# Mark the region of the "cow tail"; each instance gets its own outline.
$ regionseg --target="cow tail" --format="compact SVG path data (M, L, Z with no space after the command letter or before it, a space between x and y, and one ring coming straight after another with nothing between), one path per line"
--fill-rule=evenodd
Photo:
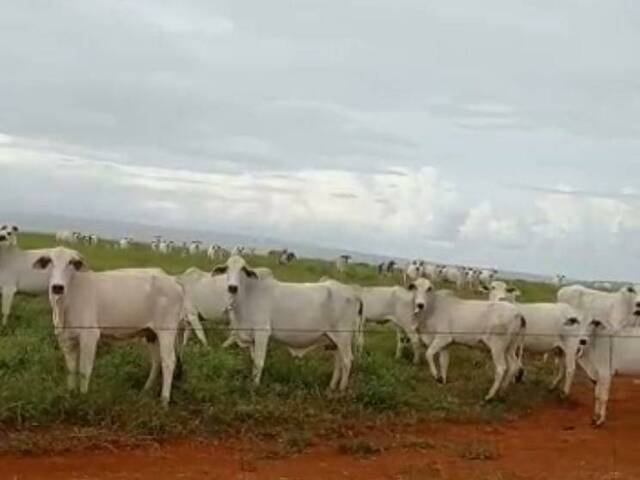
M358 315L357 326L355 336L355 349L357 355L362 355L364 348L365 343L364 330L365 321L364 314L364 303L361 297L357 296L358 308Z
M519 324L517 333L515 339L515 353L518 363L519 368L515 377L516 383L520 383L523 381L524 375L523 361L526 336L526 330L527 322L525 318L522 314L518 314L517 317Z

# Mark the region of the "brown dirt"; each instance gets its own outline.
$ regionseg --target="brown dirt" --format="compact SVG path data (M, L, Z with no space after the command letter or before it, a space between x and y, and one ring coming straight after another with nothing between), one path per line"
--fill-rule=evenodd
M317 440L302 453L282 456L282 450L264 443L237 440L213 441L183 441L166 443L160 446L117 450L84 451L57 455L0 457L0 479L19 480L61 480L168 479L285 480L303 479L314 480L350 479L383 480L539 480L623 480L640 479L640 406L640 385L629 379L618 379L614 382L607 426L597 431L590 426L591 392L586 385L576 385L573 397L579 400L547 406L524 418L498 424L425 423L398 431L361 431L356 438L347 440Z

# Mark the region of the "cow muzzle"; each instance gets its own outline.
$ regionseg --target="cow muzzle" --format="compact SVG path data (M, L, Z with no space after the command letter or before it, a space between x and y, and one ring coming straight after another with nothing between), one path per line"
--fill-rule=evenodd
M227 289L229 294L236 295L238 291L238 286L236 285L228 285Z
M64 294L65 290L65 289L64 285L58 284L53 284L51 287L51 293L54 295L59 296Z

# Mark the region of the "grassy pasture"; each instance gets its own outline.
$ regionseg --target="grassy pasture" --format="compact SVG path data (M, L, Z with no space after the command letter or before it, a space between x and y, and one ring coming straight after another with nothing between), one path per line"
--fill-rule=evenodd
M452 354L450 383L443 388L432 379L425 364L412 366L409 351L401 362L394 359L395 332L387 327L368 327L366 353L355 362L349 392L341 396L330 396L325 390L332 372L332 352L317 351L300 360L293 359L284 348L271 344L261 387L255 389L251 387L249 354L245 351L219 348L227 333L213 328L207 331L212 346L206 349L192 340L184 355L185 378L174 386L172 407L165 411L156 396L140 392L148 373L147 351L141 344L102 344L99 349L90 391L85 397L66 392L64 362L52 332L49 307L45 298L18 295L9 326L0 331L0 449L37 449L33 432L44 430L93 431L99 436L122 435L132 438L162 438L186 435L254 434L280 438L301 438L311 434L340 435L347 429L363 423L389 423L399 425L426 419L446 419L460 421L490 421L520 414L554 398L546 389L550 374L547 367L535 363L530 367L526 383L511 388L506 400L485 405L480 402L492 381L492 364L483 352L455 348ZM159 266L174 275L194 265L208 271L213 265L203 256L161 255L140 244L123 252L105 243L94 247L78 246L93 270L129 267ZM321 260L301 259L288 266L280 266L275 258L249 257L250 265L270 267L278 279L298 282L315 281L326 274L345 282L371 285L400 283L400 277L379 277L372 266L353 264L345 275L338 274L331 263ZM522 301L552 300L556 294L552 286L525 282L514 282L523 293ZM55 241L49 235L23 234L19 240L23 249L53 246Z

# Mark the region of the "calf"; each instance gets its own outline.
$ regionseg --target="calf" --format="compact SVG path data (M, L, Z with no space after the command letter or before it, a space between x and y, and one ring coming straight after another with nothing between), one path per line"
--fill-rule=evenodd
M495 369L494 381L484 401L492 400L500 390L504 390L514 379L519 369L517 350L521 346L526 328L526 320L513 305L505 302L491 302L479 300L461 300L447 291L434 291L431 282L425 279L419 279L410 286L415 292L419 334L424 343L428 346L426 357L432 374L437 381L445 384L449 360L447 349L450 344L460 344L473 347L486 346L490 351ZM441 374L439 373L434 360L439 353Z
M339 387L341 391L347 388L353 357L352 348L356 333L362 330L362 304L352 290L334 286L332 281L315 284L284 283L272 278L261 279L255 271L248 266L242 257L232 255L225 264L213 269L214 274L226 274L227 290L232 299L230 304L232 327L239 345L250 348L253 361L253 379L257 386L260 382L270 337L284 344L298 357L323 344L329 343L336 346L334 370L330 385L331 390Z
M161 396L164 405L169 403L176 358L175 345L183 314L184 298L181 286L171 277L158 269L137 269L101 272L90 272L79 252L59 247L40 255L33 263L33 269L46 272L54 329L67 364L69 388L75 390L78 386L81 393L87 393L93 368L97 345L100 338L124 339L142 337L149 341L152 360L152 367L145 388L151 388L161 364L163 378Z

